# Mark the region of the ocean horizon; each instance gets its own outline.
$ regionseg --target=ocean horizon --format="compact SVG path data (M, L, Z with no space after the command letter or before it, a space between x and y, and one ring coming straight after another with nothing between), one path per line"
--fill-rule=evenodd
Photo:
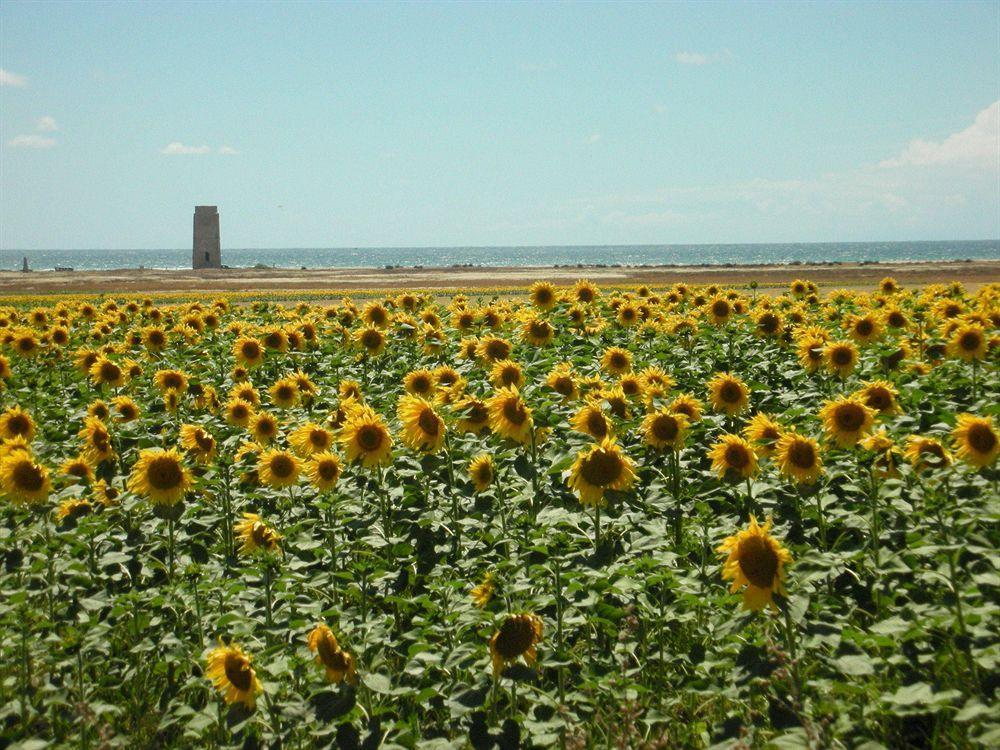
M863 242L625 245L550 246L275 248L222 248L222 263L229 268L269 267L291 269L419 267L427 268L539 266L584 266L791 265L811 263L909 262L981 260L1000 259L1000 239L965 241ZM84 271L127 269L191 269L190 248L122 250L94 249L0 250L0 270L21 270L22 258L27 257L31 270L44 271L58 267Z

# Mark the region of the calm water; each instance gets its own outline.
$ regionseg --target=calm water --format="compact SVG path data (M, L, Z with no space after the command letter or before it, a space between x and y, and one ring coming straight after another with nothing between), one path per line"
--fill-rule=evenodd
M445 267L455 265L498 266L544 266L586 264L656 265L667 264L749 264L811 262L912 261L970 259L1000 259L1000 240L916 242L687 245L494 247L388 248L295 248L253 249L223 248L223 262L231 267L249 267L259 264L283 268L382 267L389 264L406 266ZM81 271L139 267L169 269L190 268L191 253L190 249L130 250L0 250L0 270L20 269L22 256L27 256L32 269L43 270L65 265Z

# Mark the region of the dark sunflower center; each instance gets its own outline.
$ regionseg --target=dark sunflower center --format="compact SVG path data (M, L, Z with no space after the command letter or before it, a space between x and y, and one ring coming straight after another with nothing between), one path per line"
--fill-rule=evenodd
M598 438L602 438L606 436L607 432L607 421L603 414L595 409L591 409L588 414L586 422L588 432L592 435Z
M727 317L730 313L730 307L727 302L720 300L713 303L712 308L712 313L717 317Z
M228 653L225 658L224 668L225 674L229 682L239 690L246 691L250 689L252 685L253 673L249 663L246 659L235 653Z
M25 436L31 431L31 423L27 416L20 414L16 414L8 418L7 423L7 433L13 436Z
M864 412L863 408L855 404L845 404L838 407L834 414L834 420L837 426L844 431L853 432L859 430L864 423Z
M281 348L284 343L284 338L280 333L272 332L265 337L265 345L270 348L275 349Z
M585 287L578 289L577 295L577 299L582 302L588 303L593 300L593 292L590 288Z
M214 449L215 442L213 438L202 430L199 430L195 435L195 443L202 452L209 453Z
M439 433L441 426L441 419L432 409L426 408L421 411L417 421L419 427L421 431L431 436L435 436Z
M36 343L34 339L28 338L23 338L18 341L18 347L20 351L24 352L28 352L32 351L36 347Z
M738 403L742 397L742 391L738 384L732 381L723 382L719 392L720 398L727 403Z
M372 425L364 425L357 431L357 440L358 444L364 451L369 452L377 450L382 443L383 436L382 431L378 426Z
M516 384L520 378L520 370L514 367L505 367L501 373L501 382L506 386Z
M331 481L335 479L339 476L339 467L336 462L327 460L319 463L317 466L318 475L325 481Z
M530 331L533 336L537 338L546 338L550 331L549 323L542 321L533 321L530 325Z
M553 385L554 390L561 395L566 396L572 394L574 389L573 379L568 376L560 376L554 380Z
M473 423L481 423L487 421L489 415L486 407L480 403L473 403L468 409L466 418Z
M548 289L543 288L536 292L536 302L539 304L547 304L551 302L553 298L552 292Z
M490 465L484 462L477 467L476 475L479 482L483 484L489 484L492 480L492 469Z
M985 454L991 452L997 445L998 439L995 433L985 424L975 423L969 429L967 435L967 443L977 452Z
M661 415L654 420L652 424L652 433L658 439L664 441L671 441L675 439L679 431L679 427L677 421L673 416L667 415Z
M831 353L831 359L836 366L847 366L853 361L853 353L848 347L836 347Z
M244 343L242 347L242 353L245 358L252 360L258 358L261 352L259 344L253 341L249 341Z
M284 454L278 454L271 459L270 466L271 473L279 478L283 479L291 476L294 470L294 463L290 457Z
M593 453L582 462L581 473L586 482L591 485L601 487L606 486L614 482L620 477L622 470L622 460L613 452L600 449Z
M261 419L257 425L257 431L259 434L267 436L272 435L276 432L277 426L273 420L269 419Z
M610 358L610 364L615 369L623 369L627 367L628 361L627 357L621 353L615 351Z
M488 344L486 350L490 359L504 359L508 357L510 353L510 347L505 342L497 340L491 340Z
M741 540L737 553L741 570L752 585L762 588L772 588L777 573L779 560L775 551L764 539L758 536L751 536Z
M778 317L772 314L764 314L760 320L760 329L766 333L772 333L776 331L778 326Z
M725 451L724 458L727 466L737 469L744 469L750 462L750 457L745 447L738 444L728 445Z
M243 404L238 404L231 407L230 414L234 420L242 420L247 418L249 414L248 408Z
M889 408L892 403L892 396L886 388L870 388L866 395L866 405L874 409L881 411Z
M33 492L40 490L44 485L44 478L40 468L28 460L22 460L15 465L12 474L15 486L22 491Z
M527 413L525 408L519 399L513 398L505 400L502 411L505 419L512 424L516 426L522 425L527 419Z
M424 394L428 392L432 386L429 378L425 376L418 376L411 381L411 387L413 391L419 394Z
M376 331L370 330L364 333L362 337L362 344L368 349L376 349L382 344L382 337L380 333Z
M278 400L285 401L291 400L294 396L295 392L294 388L288 385L280 385L276 391Z
M515 659L528 651L534 643L535 631L530 619L522 616L508 618L502 625L494 642L495 649L503 658L508 660Z
M893 327L897 328L901 328L905 326L906 322L905 317L901 313L897 312L891 312L887 318L888 323Z
M970 331L965 333L960 337L959 344L962 349L966 351L974 351L978 349L982 342L982 337L977 331Z
M386 321L387 315L386 311L380 308L375 308L370 311L369 318L370 322L376 325L383 325Z
M149 464L147 470L147 478L150 484L157 490L167 490L174 489L180 486L183 480L183 475L181 467L175 459L169 456L162 456L152 460Z
M309 440L312 445L320 448L325 447L328 443L328 434L326 431L319 429L314 429L310 431Z
M798 468L803 469L810 469L814 467L816 456L814 447L810 443L803 441L795 441L790 447L788 453L788 457L792 464Z
M176 373L167 373L163 376L162 383L163 387L167 389L174 389L179 390L183 384L182 378Z
M628 321L632 321L636 319L637 313L633 308L623 308L621 315L623 320Z
M868 336L872 334L874 329L873 323L870 320L864 319L857 322L855 328L856 333L861 336Z

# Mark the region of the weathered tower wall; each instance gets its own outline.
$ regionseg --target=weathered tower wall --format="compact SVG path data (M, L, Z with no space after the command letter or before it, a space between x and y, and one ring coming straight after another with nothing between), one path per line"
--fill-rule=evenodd
M221 252L219 214L216 206L196 206L193 223L193 244L192 269L213 268L221 268Z

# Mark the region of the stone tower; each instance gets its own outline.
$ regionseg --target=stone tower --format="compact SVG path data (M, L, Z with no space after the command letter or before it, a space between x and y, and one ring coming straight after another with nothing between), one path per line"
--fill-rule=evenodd
M196 206L193 223L193 242L192 269L198 269L211 268L216 269L221 268L221 252L219 216L217 206Z

